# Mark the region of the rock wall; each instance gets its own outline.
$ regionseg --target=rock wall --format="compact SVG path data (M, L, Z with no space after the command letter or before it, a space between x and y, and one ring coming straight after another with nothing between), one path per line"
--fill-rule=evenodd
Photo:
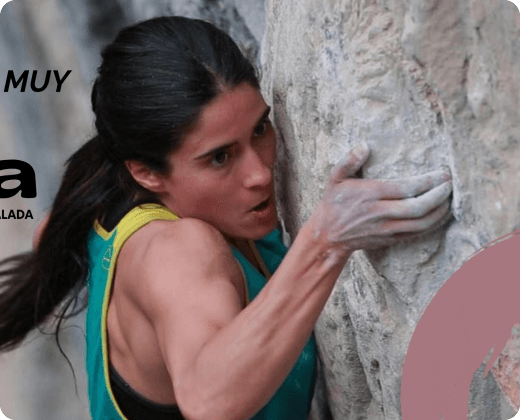
M520 117L519 111L520 55L520 14L513 4L504 0L385 0L266 0L267 25L262 58L264 75L263 88L274 108L274 118L280 134L278 192L284 222L293 236L321 199L332 165L362 139L372 148L371 157L363 171L364 178L402 178L449 166L455 180L452 207L454 221L446 228L434 234L378 252L356 252L345 269L317 325L316 332L325 369L326 387L333 419L400 419L400 371L409 340L421 310L437 288L475 251L492 240L520 228L520 182L516 182L520 168ZM474 376L469 405L470 419L508 419L519 409L494 378L500 376L500 359L495 365L494 373L483 380L481 371ZM324 418L318 409L314 416Z

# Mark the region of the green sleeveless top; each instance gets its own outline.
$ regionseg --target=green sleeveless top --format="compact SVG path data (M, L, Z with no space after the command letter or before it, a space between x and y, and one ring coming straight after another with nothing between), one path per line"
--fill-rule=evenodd
M86 364L91 416L93 420L127 420L121 411L115 399L110 384L107 339L107 320L108 306L115 266L119 252L128 238L139 229L154 220L175 220L179 218L165 207L154 204L144 204L133 209L128 213L123 218L111 232L107 232L96 222L90 233L88 240L90 263L89 275L87 279L88 303L86 318ZM251 420L303 420L307 418L313 393L315 377L316 351L314 336L310 337L300 356L287 378L269 402L254 416ZM275 271L287 251L281 239L280 231L275 230L259 241L251 241L252 247L262 268L263 274L253 267L242 254L233 248L232 251L242 270L246 281L248 302L255 298L267 281L266 276Z

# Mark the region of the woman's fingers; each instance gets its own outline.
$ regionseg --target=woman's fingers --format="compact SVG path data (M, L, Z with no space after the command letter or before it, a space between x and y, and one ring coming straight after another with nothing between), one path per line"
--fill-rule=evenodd
M333 183L338 183L350 177L353 177L367 160L370 152L368 145L361 143L347 153L347 154L332 170L330 177L330 181Z
M420 218L428 214L445 201L446 201L452 192L452 180L441 184L417 197L402 199L404 200L393 200L381 201L380 204L383 208L387 208L387 216L398 219L410 219Z
M452 216L450 210L450 203L446 201L431 212L423 217L415 219L393 220L388 220L383 223L384 230L390 233L390 235L396 235L396 238L403 238L403 234L417 234L426 232L440 227L450 220Z
M451 181L451 175L449 170L437 170L421 175L415 176L399 181L380 181L381 183L378 189L380 194L378 195L382 199L402 199L415 197L428 191L448 181Z
M345 243L349 249L371 248L389 245L397 240L415 236L441 226L451 217L449 196L453 192L450 170L440 170L398 181L351 178L368 159L368 149L360 146L350 152L341 163L333 169L326 193L316 217L320 220L319 225L321 230L326 230L330 241L336 243Z

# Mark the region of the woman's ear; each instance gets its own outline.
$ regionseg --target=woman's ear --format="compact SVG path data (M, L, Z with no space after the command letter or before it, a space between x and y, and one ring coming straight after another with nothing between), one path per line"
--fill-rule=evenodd
M127 169L136 182L140 185L146 189L155 193L159 193L163 191L163 180L162 176L156 173L151 170L145 165L140 162L130 160L124 162Z

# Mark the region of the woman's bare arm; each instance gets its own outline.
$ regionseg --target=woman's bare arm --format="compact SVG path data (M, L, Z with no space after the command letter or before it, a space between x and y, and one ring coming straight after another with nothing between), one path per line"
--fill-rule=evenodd
M289 372L302 350L327 299L348 255L331 263L326 256L327 244L314 237L312 230L305 226L281 265L261 292L246 308L242 309L240 295L234 285L240 278L240 272L226 243L221 243L209 226L179 226L150 247L143 264L149 266L148 275L141 279L148 289L140 298L145 312L154 324L163 354L172 378L176 400L187 419L248 419L270 400ZM160 268L165 262L175 260L175 266ZM181 236L187 238L181 242L174 239Z

